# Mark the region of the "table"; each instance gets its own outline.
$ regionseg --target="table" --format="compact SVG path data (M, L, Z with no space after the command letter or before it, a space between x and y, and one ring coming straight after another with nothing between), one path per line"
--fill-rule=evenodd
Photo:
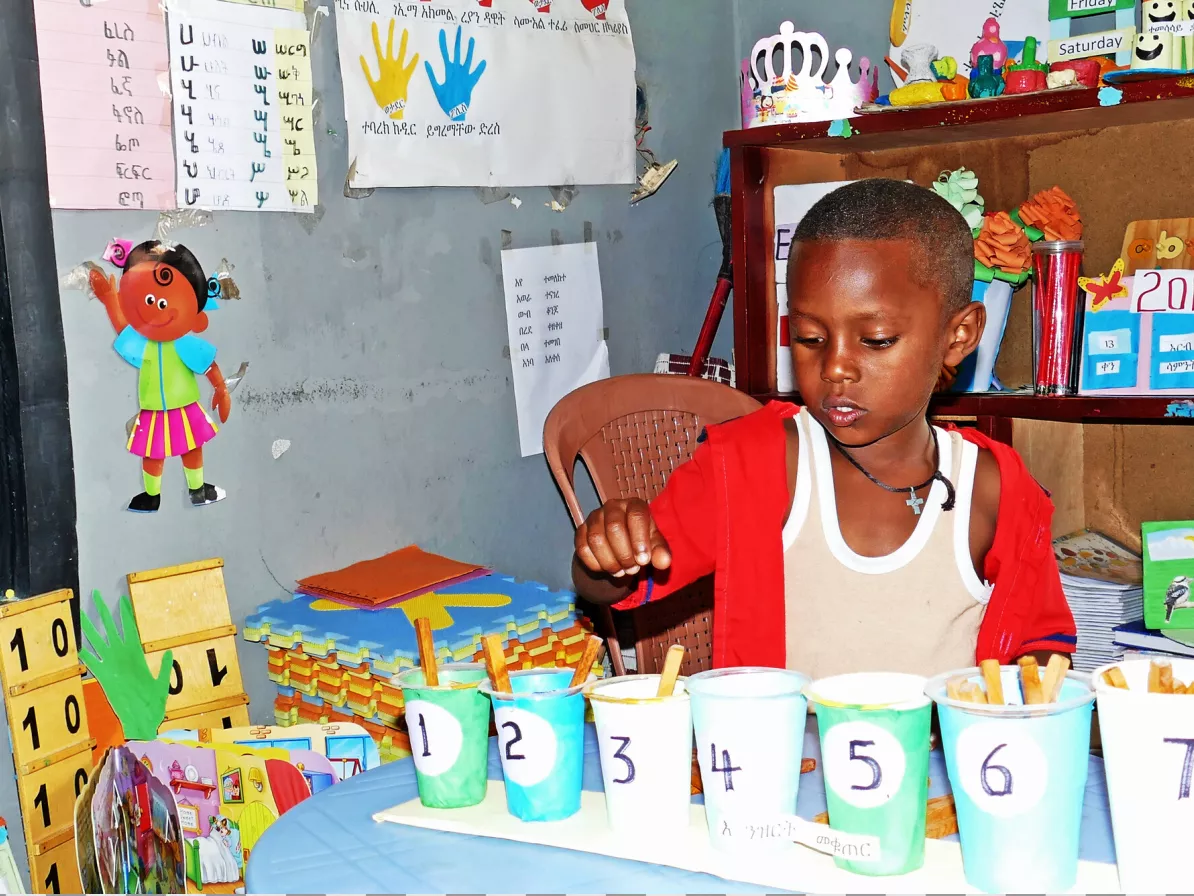
M727 892L729 882L717 877L609 857L481 837L464 836L372 821L372 814L418 796L413 761L406 759L377 768L332 787L294 807L267 830L251 854L245 877L247 893L322 892L357 893L482 893ZM1091 756L1081 830L1081 858L1110 864L1115 861L1103 762ZM808 819L827 809L814 719L805 737L805 757L817 759L817 769L801 777L797 814ZM587 724L585 738L584 790L603 791L594 728ZM930 756L930 797L949 793L943 754L935 750ZM501 780L496 738L490 738L489 779ZM733 882L733 892L764 893L764 889Z

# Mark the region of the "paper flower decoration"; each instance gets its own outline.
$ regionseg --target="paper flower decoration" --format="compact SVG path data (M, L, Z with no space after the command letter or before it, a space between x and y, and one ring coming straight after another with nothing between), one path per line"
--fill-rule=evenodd
M983 218L980 232L974 242L975 259L992 270L1015 276L1026 274L1030 268L1031 256L1031 247L1028 237L1006 212L1001 211Z
M978 192L978 177L974 172L963 167L952 172L942 172L937 181L932 184L932 189L944 198L963 215L972 230L979 228L982 222L984 210L984 199Z
M1018 210L1021 222L1042 231L1047 240L1078 240L1082 239L1083 227L1075 203L1061 187L1055 186L1047 190L1041 191L1021 205Z

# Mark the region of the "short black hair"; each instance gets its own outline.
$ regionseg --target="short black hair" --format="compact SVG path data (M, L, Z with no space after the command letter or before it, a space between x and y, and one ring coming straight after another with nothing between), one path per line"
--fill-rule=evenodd
M199 312L203 312L209 297L218 294L218 282L213 293L213 281L208 278L194 254L186 246L178 245L172 248L157 240L148 240L134 247L128 254L123 267L124 272L144 261L152 261L166 265L182 273L194 291ZM167 279L158 281L164 285L168 284L173 277L167 273ZM155 278L159 275L155 271Z
M794 231L793 242L856 240L910 240L917 249L912 273L918 282L939 286L947 314L959 310L970 303L974 276L974 254L972 233L964 217L947 201L932 190L904 181L880 178L870 178L850 183L824 196L813 205Z

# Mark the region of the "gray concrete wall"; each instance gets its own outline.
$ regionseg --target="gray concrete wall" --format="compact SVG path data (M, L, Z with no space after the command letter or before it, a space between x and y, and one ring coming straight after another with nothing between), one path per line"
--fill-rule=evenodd
M501 284L500 231L510 229L518 247L581 240L588 222L598 243L613 374L650 370L658 352L692 350L721 256L710 201L722 130L739 126L736 71L755 40L789 18L878 61L886 50L887 4L869 0L829 4L805 0L629 0L640 74L651 107L649 144L664 161L678 157L681 166L657 196L632 209L624 187L584 187L563 215L547 210L547 189L518 189L523 206L483 205L472 189L380 190L362 200L342 196L347 151L334 22L325 22L313 53L315 84L322 99L317 131L322 217L317 222L294 215L219 213L208 227L171 233L210 268L227 257L244 298L213 315L210 333L226 373L247 359L253 367L235 396L232 417L206 453L207 478L230 493L226 502L202 509L189 508L179 462L167 463L161 512L141 517L123 509L142 484L137 460L124 450L124 423L135 411L136 374L111 351L112 333L102 308L76 291L61 295L69 367L82 587L115 600L129 571L223 556L232 615L238 626L258 604L282 596L297 578L413 543L559 587L567 584L571 539L570 521L541 457L519 458ZM142 240L154 232L154 214L56 211L55 248L61 273L100 254L111 236ZM265 649L242 642L239 654L254 721L270 721L274 688L265 675ZM13 781L2 776L0 798L19 865L27 870ZM732 326L727 312L714 352L729 358ZM276 439L290 439L289 450L275 461L269 450Z
M347 151L334 22L325 22L314 49L315 84L322 100L317 132L322 218L316 223L295 215L219 213L208 227L172 233L210 268L227 257L244 298L213 315L209 333L226 373L248 359L252 370L236 394L231 418L206 453L207 478L230 493L225 502L198 510L189 507L179 462L167 463L161 512L141 517L123 509L142 487L138 461L124 449L124 423L136 410L136 374L111 349L113 335L101 305L74 291L62 293L76 467L81 587L117 597L126 572L223 556L232 615L238 626L257 605L283 595L296 578L412 544L562 587L568 582L571 524L542 457L520 458L501 284L500 231L512 230L516 247L582 240L587 221L599 246L612 372L650 371L657 353L692 349L720 262L720 244L710 204L722 131L737 126L731 6L727 0L629 0L640 78L651 104L649 145L664 159L679 158L680 167L657 196L631 208L628 187L583 187L565 213L552 213L546 188L516 190L524 205L485 204L469 189L379 190L365 200L342 197ZM149 213L55 211L55 245L60 273L101 253L110 237L148 238L157 220ZM240 658L254 722L272 720L272 696L263 647L241 643ZM2 776L0 799L21 869L27 870L13 780ZM276 461L270 455L275 439L290 439L291 448ZM729 353L731 328L728 316L716 349Z

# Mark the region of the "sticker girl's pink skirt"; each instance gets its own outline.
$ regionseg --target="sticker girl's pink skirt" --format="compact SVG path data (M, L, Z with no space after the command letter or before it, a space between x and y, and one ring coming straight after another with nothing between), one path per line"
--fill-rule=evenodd
M203 445L214 437L218 430L199 403L195 402L184 407L165 411L141 410L135 427L127 445L128 452L143 458L161 459L185 454Z

